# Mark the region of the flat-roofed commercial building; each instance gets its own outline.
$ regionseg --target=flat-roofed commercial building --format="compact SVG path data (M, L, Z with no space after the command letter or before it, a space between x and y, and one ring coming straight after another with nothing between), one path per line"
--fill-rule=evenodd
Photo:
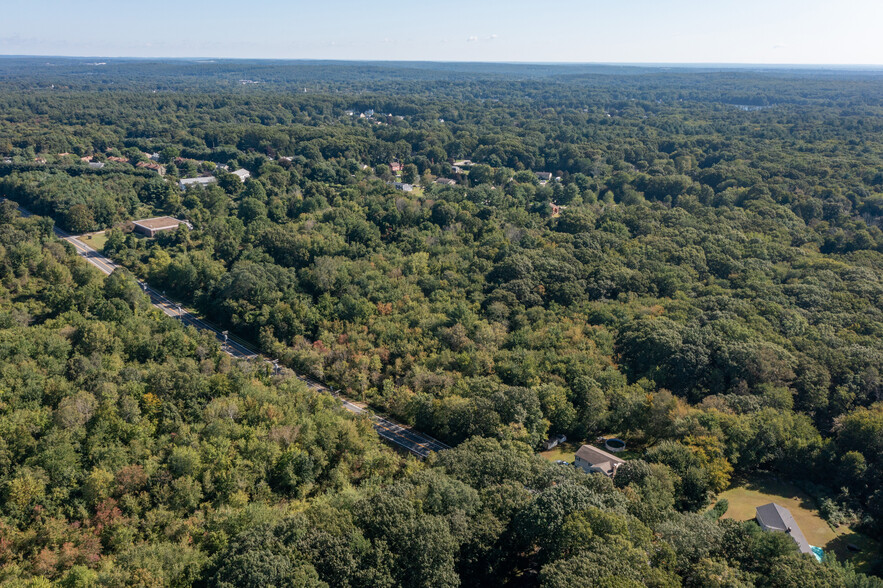
M133 221L135 231L153 238L157 233L165 231L175 230L181 225L186 225L188 229L192 229L192 225L187 221L176 219L172 217L166 216Z

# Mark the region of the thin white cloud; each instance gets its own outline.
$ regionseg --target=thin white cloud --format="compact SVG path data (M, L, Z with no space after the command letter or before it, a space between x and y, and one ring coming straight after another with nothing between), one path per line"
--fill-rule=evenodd
M479 41L478 37L473 35L474 36L470 36L465 40L470 43Z

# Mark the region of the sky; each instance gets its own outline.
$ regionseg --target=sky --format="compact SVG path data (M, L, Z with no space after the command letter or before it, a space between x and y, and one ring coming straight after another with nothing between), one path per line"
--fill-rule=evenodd
M353 0L217 0L209 1L125 0L95 2L91 0L0 0L0 54L17 55L384 60L614 63L707 63L883 65L883 0L544 0L478 0L357 2Z

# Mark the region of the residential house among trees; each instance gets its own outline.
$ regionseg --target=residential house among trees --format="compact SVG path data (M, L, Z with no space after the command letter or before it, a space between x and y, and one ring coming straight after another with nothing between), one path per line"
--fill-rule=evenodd
M574 466L580 467L587 473L602 473L610 477L614 476L618 467L624 463L624 461L607 452L590 445L582 445L575 455Z
M793 516L788 509L775 503L771 503L756 507L756 520L763 530L768 531L779 531L787 533L796 543L801 553L812 553L812 549L795 520Z
M244 183L247 179L251 177L250 171L241 168L230 173L236 176L240 179L240 181Z
M153 162L141 161L136 164L136 167L149 170L155 172L161 176L164 176L166 172L165 166L161 164Z
M207 176L203 177L181 179L179 182L180 189L185 190L188 186L199 185L204 186L218 182L216 177L211 176Z

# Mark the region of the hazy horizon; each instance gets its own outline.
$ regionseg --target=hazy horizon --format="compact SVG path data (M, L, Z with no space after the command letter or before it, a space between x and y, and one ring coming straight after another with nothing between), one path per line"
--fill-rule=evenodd
M247 5L231 0L216 0L209 9L192 3L158 0L150 5L109 5L96 2L67 3L62 0L46 0L37 12L31 4L19 3L6 8L0 30L0 55L69 57L387 61L671 65L699 64L704 65L883 66L883 42L877 30L883 19L883 3L872 0L844 0L836 5L823 0L769 2L761 0L725 1L710 5L699 0L676 0L664 3L638 0L612 5L596 1L550 0L540 5L525 0L473 2L452 0L446 4L394 1L380 10L349 0L315 3L260 0Z
M741 62L637 62L543 61L493 61L487 60L461 61L434 59L382 59L306 58L246 57L222 57L207 55L179 56L88 55L68 55L48 54L0 54L0 59L24 59L53 58L71 60L90 60L103 59L123 61L165 61L210 62L305 62L396 64L410 64L489 65L566 66L655 67L707 68L712 67L720 68L805 69L851 69L872 70L883 69L883 63L763 63Z

